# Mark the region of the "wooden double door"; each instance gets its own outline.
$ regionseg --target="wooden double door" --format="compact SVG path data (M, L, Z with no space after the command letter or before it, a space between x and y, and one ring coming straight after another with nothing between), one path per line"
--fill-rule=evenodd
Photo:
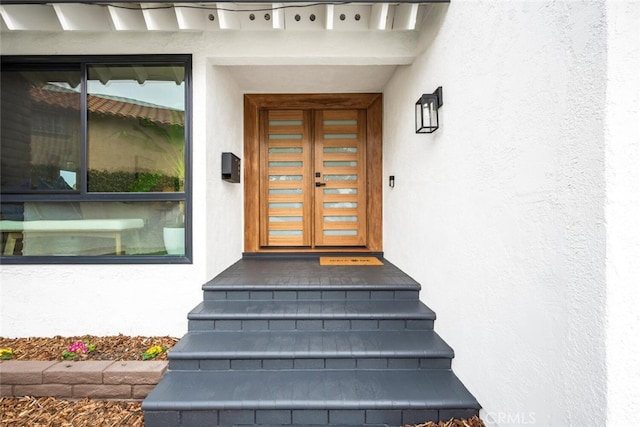
M326 95L274 95L264 106L265 95L248 95L245 99L245 159L249 164L245 165L245 250L249 252L276 250L308 250L351 249L379 251L381 246L380 223L381 157L379 151L381 118L371 112L371 101L362 106L361 95L343 95L338 98L353 101L336 103L335 95L328 99ZM247 101L256 102L260 106L247 118Z

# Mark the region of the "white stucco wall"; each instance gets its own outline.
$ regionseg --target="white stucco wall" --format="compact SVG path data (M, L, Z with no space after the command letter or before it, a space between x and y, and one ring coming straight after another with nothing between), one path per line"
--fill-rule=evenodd
M624 426L637 424L637 417L640 409L640 369L640 264L640 25L640 2L610 2L608 10L608 73L606 141L607 193L606 215L607 235L607 363L608 378L607 391L608 400L607 404L608 426Z
M384 247L386 256L423 284L422 299L439 314L435 329L457 350L453 368L484 406L483 416L488 425L536 425L541 426L632 425L637 417L640 396L633 386L638 383L640 243L640 91L639 2L461 1L431 7L420 41L414 33L383 34L307 33L34 33L3 33L0 42L2 54L82 54L193 53L193 133L194 263L190 265L72 265L0 266L0 336L99 334L182 335L186 330L186 314L201 298L200 285L242 255L242 186L220 181L220 152L231 151L242 157L242 93L283 91L283 81L267 74L294 65L301 67L285 76L291 91L340 91L334 81L319 88L309 76L327 76L319 66L379 67L386 77L395 64L409 64L418 49L416 62L401 67L384 88L384 176L395 175L396 187L384 191ZM413 105L421 93L432 91L441 84L445 90L440 129L433 135L413 134ZM376 91L380 73L363 84L351 79L347 91ZM344 76L367 76L350 67ZM259 65L255 78L248 68Z
M207 259L207 277L211 278L241 257L243 246L242 234L243 226L243 181L241 176L241 183L229 183L221 180L221 152L231 152L243 159L243 94L227 68L207 64L208 82L206 87L208 107L207 122L211 124L208 130L206 141L211 148L207 151L206 164L201 166L208 170L206 182L207 227L207 247L202 253ZM194 200L195 209L201 204Z
M423 284L422 300L437 312L436 330L457 350L453 368L484 407L483 416L489 425L585 426L604 425L607 415L606 335L605 208L604 120L607 69L606 4L599 2L485 2L458 1L433 9L427 20L423 52L414 63L397 72L385 89L384 175L395 175L395 188L385 190L384 243L386 256ZM413 105L420 95L442 85L444 90L440 129L432 135L413 134Z
M243 96L245 92L279 92L286 86L292 92L359 91L381 91L395 65L410 63L414 55L418 38L415 32L370 32L366 37L354 32L252 32L234 31L170 33L158 32L69 32L44 33L18 32L2 32L0 50L3 55L124 54L185 53L193 54L193 265L0 265L0 335L10 337L90 334L183 335L186 331L188 311L202 299L201 285L242 256L243 240L243 184L224 183L220 177L221 153L228 150L243 158L242 128ZM345 79L326 86L313 79L341 76ZM285 66L299 66L294 71L282 72ZM252 77L247 67L259 66Z
M128 34L109 33L101 34L81 33L30 34L11 33L2 35L2 54L83 54L185 53L193 54L193 213L193 265L1 265L0 303L1 317L0 336L42 336L91 334L102 335L116 334L181 336L186 332L187 314L202 298L201 284L241 257L242 190L240 185L226 185L220 179L220 152L233 151L241 155L241 119L231 120L229 116L241 117L241 96L225 76L215 72L208 60L207 47L199 34L185 34L175 35L158 33ZM228 101L224 98L229 110L221 109L210 91L220 91L222 96L232 96Z

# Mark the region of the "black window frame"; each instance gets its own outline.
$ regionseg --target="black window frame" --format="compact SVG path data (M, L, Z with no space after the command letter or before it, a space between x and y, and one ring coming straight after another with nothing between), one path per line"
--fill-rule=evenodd
M0 55L1 71L19 66L38 67L45 69L58 66L79 65L81 71L80 140L80 151L81 171L84 175L83 190L75 192L24 193L0 192L1 203L47 202L143 202L172 201L184 203L185 246L185 255L104 255L88 256L84 255L70 256L5 256L3 251L0 255L0 264L189 264L193 264L192 223L193 202L192 193L192 54L142 54L137 55ZM185 114L184 157L185 155L184 191L172 193L103 193L87 192L86 181L88 163L87 152L87 126L88 122L87 101L87 67L98 64L119 65L139 64L148 65L172 63L183 63L185 68Z

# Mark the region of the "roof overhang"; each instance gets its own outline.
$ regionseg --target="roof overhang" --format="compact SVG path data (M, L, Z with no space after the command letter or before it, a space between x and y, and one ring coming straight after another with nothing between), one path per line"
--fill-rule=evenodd
M67 0L0 0L0 4L11 5L48 4L61 4L70 3L93 4L141 4L160 3L156 0L120 0L116 1L98 0L89 1ZM308 1L307 2L295 0L280 0L276 3L285 4L334 4L332 5L355 3L370 3L368 4L385 3L399 4L408 3L422 4L435 3L449 3L451 0L398 0L391 2L384 0L363 0L341 1L324 0ZM169 3L178 4L198 4L203 5L221 3L249 3L253 4L262 3L267 3L253 0L206 0L202 1L184 0L176 0Z
M310 2L286 0L275 2L257 2L248 0L188 2L184 0L161 2L123 0L111 2L101 0L86 2L78 0L0 0L1 32L41 32L45 31L84 32L142 32L146 31L163 32L235 30L250 31L371 31L410 31L418 29L420 19L429 4L447 4L448 0L397 1L385 2L378 0L333 1L321 0Z

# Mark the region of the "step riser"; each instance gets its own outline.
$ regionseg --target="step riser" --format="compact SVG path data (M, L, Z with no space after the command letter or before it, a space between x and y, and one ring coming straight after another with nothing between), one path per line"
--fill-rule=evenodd
M270 330L283 331L289 330L294 331L315 331L322 330L331 331L362 330L433 330L434 321L421 319L393 320L380 319L364 320L307 320L294 320L290 319L274 320L233 320L225 319L223 320L188 320L188 328L189 332L206 331L266 331Z
M353 291L305 291L293 290L271 291L212 291L206 290L204 293L204 300L214 300L219 301L230 300L239 301L254 300L258 301L273 300L288 301L305 300L307 301L312 300L417 300L419 297L419 291L415 290L377 291L373 290Z
M383 426L399 426L409 424L444 421L454 418L470 418L478 415L478 410L474 409L358 409L351 410L309 409L300 409L258 410L246 409L246 410L160 411L145 411L145 427L187 427L204 426L211 427L270 426L310 426L347 425L376 427Z
M205 371L218 370L222 371L231 370L276 370L309 369L353 370L358 369L392 369L397 370L408 369L412 370L421 369L451 369L451 359L446 358L320 358L318 359L226 359L194 360L182 359L169 361L169 370L201 370Z

